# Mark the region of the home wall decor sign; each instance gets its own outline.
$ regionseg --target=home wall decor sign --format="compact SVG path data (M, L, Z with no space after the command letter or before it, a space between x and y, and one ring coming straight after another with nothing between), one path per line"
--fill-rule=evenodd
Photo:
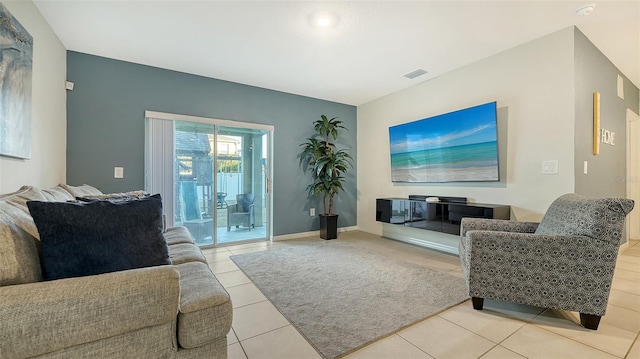
M33 38L27 31L0 2L0 155L5 156L26 159L31 158L31 114L33 43Z
M615 144L615 132L602 128L601 131L601 142L609 145L614 146Z

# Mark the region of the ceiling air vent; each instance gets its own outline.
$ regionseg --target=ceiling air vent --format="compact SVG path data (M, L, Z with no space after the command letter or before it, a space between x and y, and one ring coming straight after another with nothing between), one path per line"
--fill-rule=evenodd
M418 77L427 73L428 72L422 69L418 69L416 70L411 72L404 75L404 77L411 79Z

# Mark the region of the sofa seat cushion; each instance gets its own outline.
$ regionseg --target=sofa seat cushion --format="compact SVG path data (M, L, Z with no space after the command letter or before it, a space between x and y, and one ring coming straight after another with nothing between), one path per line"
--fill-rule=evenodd
M170 264L167 246L162 231L162 201L159 194L141 200L116 203L108 201L100 201L85 203L51 202L31 201L27 203L41 237L42 259L43 273L46 280L92 275L144 267Z
M169 255L173 264L176 265L184 263L193 262L198 262L207 263L206 259L202 252L196 245L187 243L181 243L168 246L169 251Z
M194 348L226 336L231 327L233 309L229 295L205 263L197 262L191 262L178 265L177 267L180 273L180 305L177 324L178 332L177 336L179 345L184 348Z
M0 286L21 284L42 281L42 274L39 255L39 235L35 224L29 214L26 202L32 200L47 200L39 188L25 186L16 192L0 196Z
M154 334L170 344L175 333L175 324L180 294L179 273L176 267L167 265L84 277L69 278L61 280L4 287L0 288L0 317L2 321L0 332L0 358L29 358L44 354L48 358L160 358L140 355L131 340L152 342L160 339L139 335L136 331L164 326L163 332ZM103 353L87 352L82 355L74 355L72 348L86 344L90 346L94 343L99 345L101 341L119 337L120 341L112 344L122 349L119 355L107 355L108 349ZM64 353L64 348L70 348L71 352Z
M164 234L167 244L171 246L176 244L185 243L194 244L193 240L189 232L186 227L179 226L173 227L167 229Z

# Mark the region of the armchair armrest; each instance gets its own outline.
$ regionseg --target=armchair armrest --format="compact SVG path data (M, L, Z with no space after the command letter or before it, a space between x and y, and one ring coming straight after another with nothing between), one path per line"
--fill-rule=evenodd
M538 222L529 222L495 219L473 218L466 217L461 219L461 236L464 237L468 231L474 230L497 231L523 233L534 233L536 230L539 224Z
M179 300L179 272L174 266L158 266L83 277L70 278L58 280L0 287L0 317L3 321L0 333L0 358L19 358L40 355L83 343L94 341L143 328L169 322L176 319Z
M574 311L596 315L604 315L606 308L618 250L616 246L604 241L584 236L547 235L479 230L467 231L465 238L461 238L460 249L461 260L467 279L470 295L474 297L499 299L540 306Z

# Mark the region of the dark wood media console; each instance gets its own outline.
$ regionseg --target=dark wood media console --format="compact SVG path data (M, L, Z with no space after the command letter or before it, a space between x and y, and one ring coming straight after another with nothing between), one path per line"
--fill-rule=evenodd
M376 221L409 227L425 229L459 236L461 219L465 217L499 219L510 219L510 205L468 203L465 197L439 197L440 201L436 202L426 202L425 199L432 196L412 195L407 198L380 198L376 200Z

